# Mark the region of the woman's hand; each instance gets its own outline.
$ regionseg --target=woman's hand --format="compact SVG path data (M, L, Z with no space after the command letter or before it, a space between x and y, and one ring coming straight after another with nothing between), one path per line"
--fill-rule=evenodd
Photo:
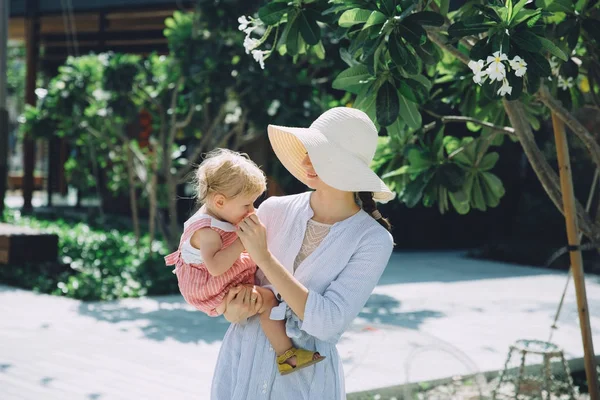
M224 316L230 323L237 323L254 315L263 307L263 298L257 291L255 286L251 285L241 285L230 289L226 299L226 311L224 312Z
M259 266L265 262L269 258L270 254L267 245L267 241L266 228L260 221L257 215L252 214L241 221L238 225L238 229L237 233L245 248L252 258Z

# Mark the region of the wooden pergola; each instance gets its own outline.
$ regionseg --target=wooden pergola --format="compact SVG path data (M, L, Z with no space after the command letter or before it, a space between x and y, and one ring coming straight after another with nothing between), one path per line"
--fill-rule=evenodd
M25 99L28 104L35 105L36 78L39 68L53 76L57 68L65 62L66 58L76 52L81 55L93 52L99 53L108 51L147 54L153 52L168 53L167 41L163 34L165 19L170 16L177 10L191 10L196 0L10 0L10 13L8 35L9 41L25 43L27 59L27 69ZM25 211L31 210L34 181L35 146L32 136L25 134L23 146L23 176L22 185ZM52 176L57 166L61 171L66 157L63 143L59 140L52 140L50 144L50 154L59 154L58 164L49 168L49 193L53 186L64 186L61 172L57 178Z

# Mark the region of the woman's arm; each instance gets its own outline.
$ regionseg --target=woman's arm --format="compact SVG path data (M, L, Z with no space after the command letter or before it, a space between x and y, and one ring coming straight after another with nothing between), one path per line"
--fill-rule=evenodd
M252 215L243 220L238 227L238 235L245 246L248 252L257 264L271 284L275 287L281 296L292 310L300 319L304 319L304 311L308 296L308 289L304 286L268 251L266 229L259 219L256 215Z
M218 276L223 274L232 267L235 261L237 260L244 249L243 245L239 239L226 248L221 250L222 242L220 235L209 227L195 231L190 240L190 244L195 248L200 250L205 264L209 272L213 276Z
M292 310L302 321L300 329L319 339L327 341L335 338L344 331L361 310L371 294L386 266L393 248L393 239L387 232L377 229L366 233L367 240L356 250L343 270L322 294L307 289L301 284L283 267L267 249L264 228L255 215L246 219L240 226L241 231L239 235L247 250L260 267L263 272Z

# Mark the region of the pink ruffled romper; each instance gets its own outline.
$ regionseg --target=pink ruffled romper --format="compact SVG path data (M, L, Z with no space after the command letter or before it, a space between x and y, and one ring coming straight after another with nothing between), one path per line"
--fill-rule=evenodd
M209 228L219 233L222 241L222 249L227 248L238 238L235 227L231 224L216 219L209 215L198 212L185 222L178 250L164 258L167 265L175 265L174 273L176 274L180 291L187 303L211 316L218 316L217 308L222 302L230 289L241 284L254 284L255 280L254 275L257 268L255 263L247 253L243 252L230 269L220 276L212 276L204 264L200 251L190 245L190 239L196 230Z

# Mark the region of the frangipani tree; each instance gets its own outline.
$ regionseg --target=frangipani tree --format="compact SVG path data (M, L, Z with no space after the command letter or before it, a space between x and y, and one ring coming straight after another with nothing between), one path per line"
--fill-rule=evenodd
M330 95L315 83L313 75L289 62L282 62L275 68L264 70L245 54L246 50L242 44L243 34L236 28L240 3L228 1L217 6L201 2L195 12L177 12L165 21L170 53L164 56L154 54L144 57L138 55L110 53L69 58L45 89L38 89L41 98L35 107L28 107L24 115L23 129L43 138L55 135L66 137L76 151L68 164L73 178L79 177L80 187L95 187L100 170L106 173L111 191L128 193L131 203L131 211L137 232L138 208L142 199L149 210L148 226L152 237L156 229L174 249L181 233L177 203L182 196L178 189L191 180L191 174L205 153L217 147L227 147L238 151L264 134L268 123L308 122L310 116L329 104ZM144 145L139 139L140 111L151 118L152 132Z
M588 130L573 117L569 111L585 104L599 105L599 88L600 66L597 62L600 42L600 7L598 1L542 0L503 0L462 2L458 8L446 0L274 0L261 7L254 16L242 16L240 29L246 33L245 45L257 61L268 64L274 56L290 56L299 61L305 54L322 53L321 39L327 32L337 38L339 54L327 54L327 57L340 57L348 67L336 77L332 86L352 95L353 106L366 112L381 130L380 149L374 165L408 206L437 204L442 213L451 207L463 215L474 208L481 210L497 206L504 193L503 183L492 171L500 155L492 149L507 138L519 142L547 194L561 212L563 208L558 177L536 143L533 133L551 111L557 114L584 144L595 167L600 167L600 147ZM577 203L578 223L586 236L597 243L600 239L600 225ZM445 125L456 122L465 123L473 133L472 137L457 138L445 133ZM423 125L424 116L434 121Z

